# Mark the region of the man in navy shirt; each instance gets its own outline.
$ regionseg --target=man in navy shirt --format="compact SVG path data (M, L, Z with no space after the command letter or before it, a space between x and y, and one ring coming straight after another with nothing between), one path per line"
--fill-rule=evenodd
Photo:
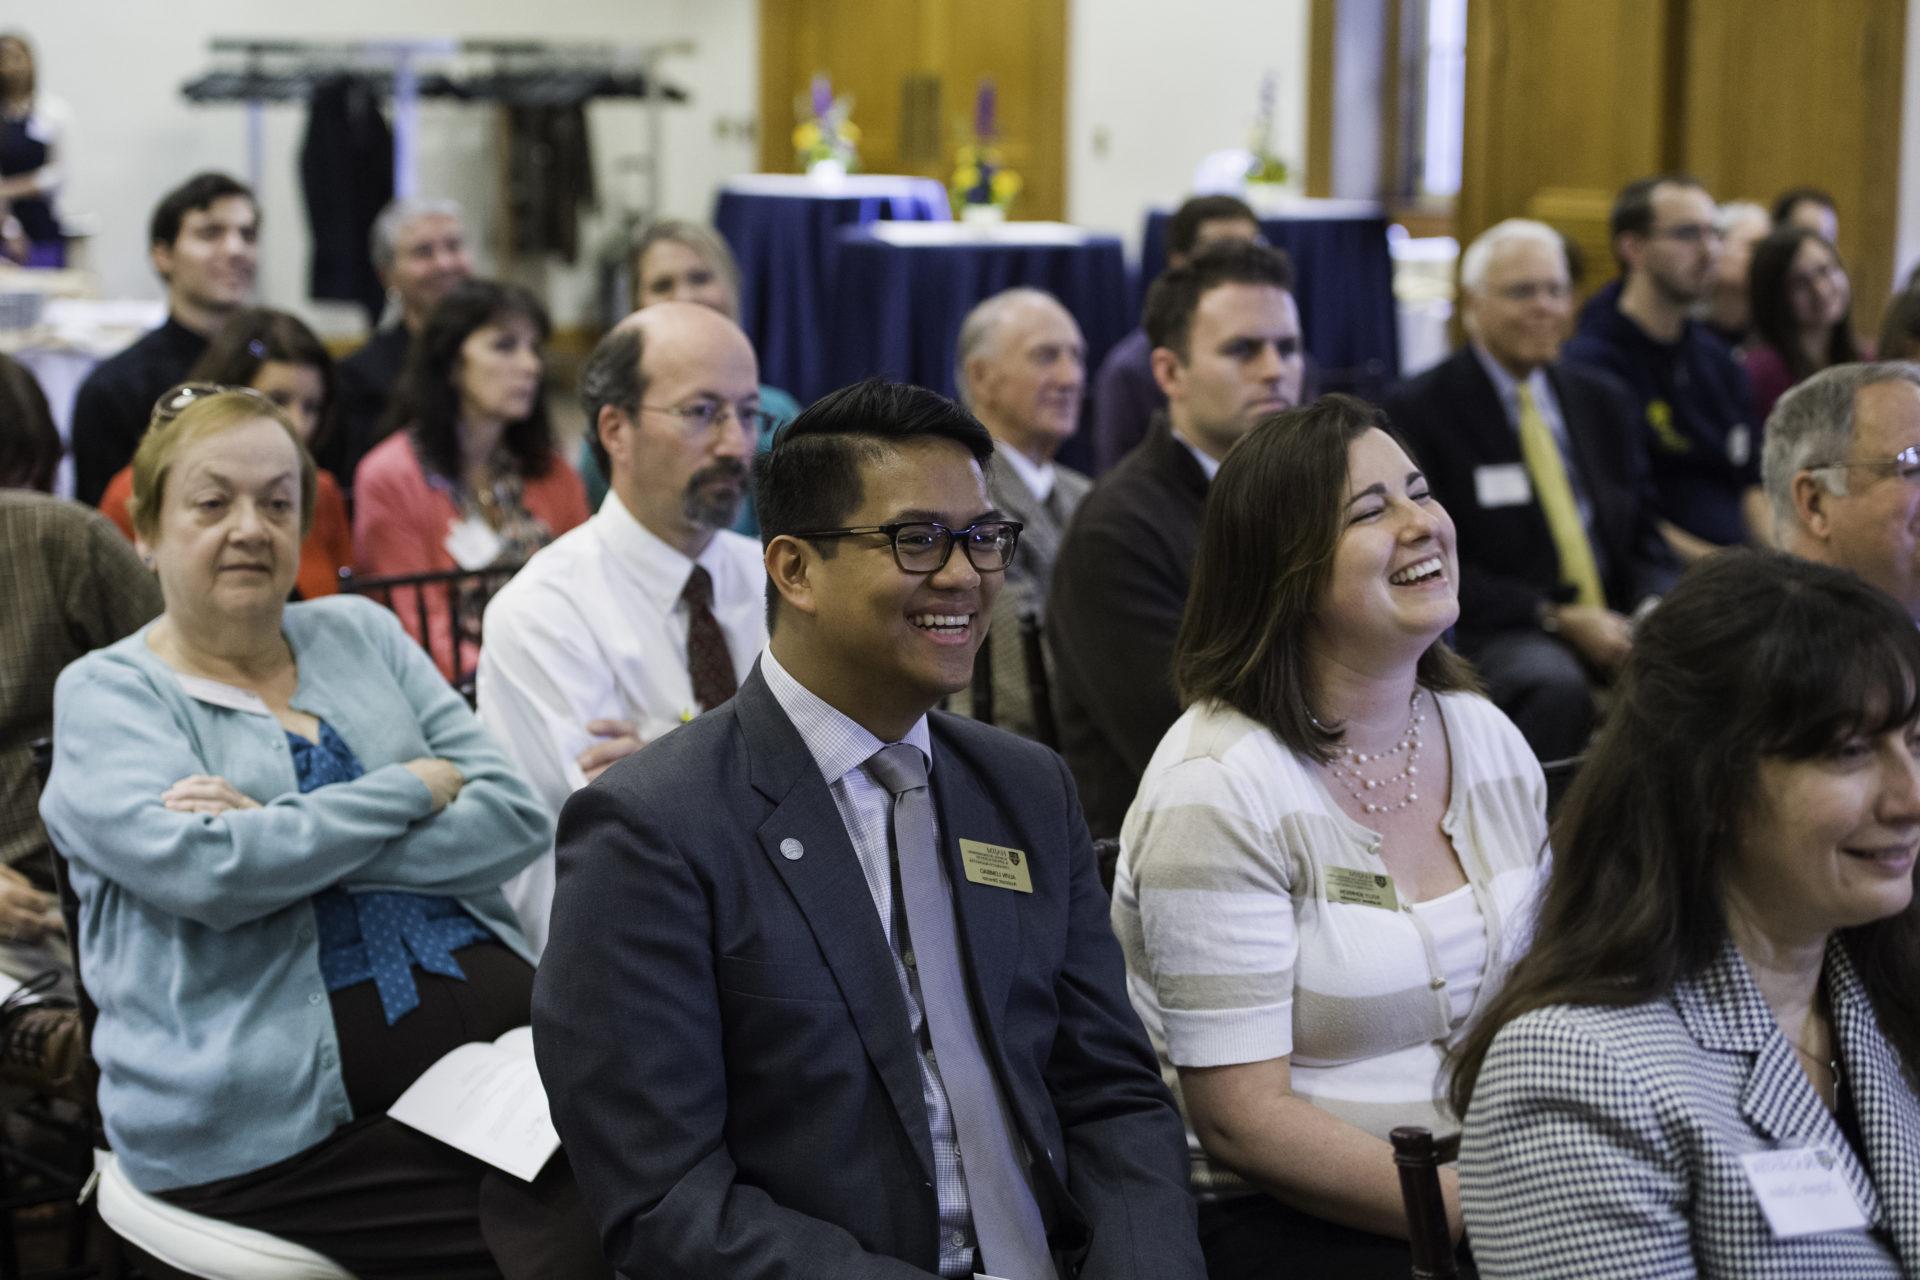
M1768 526L1767 504L1760 490L1760 425L1753 422L1747 379L1726 345L1690 314L1709 289L1721 245L1713 199L1695 179L1663 174L1632 182L1617 197L1610 220L1613 247L1622 272L1620 280L1597 293L1584 308L1578 334L1565 350L1565 359L1613 373L1630 388L1646 430L1656 509L1663 533L1683 560L1691 561L1722 546L1745 542Z

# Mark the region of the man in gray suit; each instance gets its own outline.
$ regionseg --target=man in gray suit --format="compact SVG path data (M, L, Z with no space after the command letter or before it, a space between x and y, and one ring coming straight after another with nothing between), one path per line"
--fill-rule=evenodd
M984 469L988 494L998 508L1023 524L1019 554L994 609L986 657L993 675L991 721L1014 732L1047 739L1051 716L1038 715L1033 705L1021 624L1026 616L1042 623L1054 560L1071 515L1092 485L1089 477L1053 462L1057 451L1078 427L1085 384L1085 343L1074 317L1051 295L1033 288L1012 288L976 304L963 323L957 345L955 380L962 400L993 436L995 450ZM981 713L968 692L956 705L967 714Z

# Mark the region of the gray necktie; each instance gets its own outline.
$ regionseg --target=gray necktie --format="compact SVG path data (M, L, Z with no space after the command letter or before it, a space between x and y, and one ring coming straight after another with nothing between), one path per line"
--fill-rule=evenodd
M933 811L924 757L917 747L898 742L882 749L867 761L872 774L894 796L893 825L910 945L938 1073L951 1107L978 1248L985 1271L1008 1280L1052 1280L1056 1279L1038 1206L1023 1173L1010 1109L1002 1105L969 1002L961 964L951 886L941 871L934 836Z

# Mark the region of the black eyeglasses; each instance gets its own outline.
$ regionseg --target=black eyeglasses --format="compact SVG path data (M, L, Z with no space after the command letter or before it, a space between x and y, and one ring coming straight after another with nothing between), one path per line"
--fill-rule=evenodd
M204 382L187 382L171 387L156 400L150 413L150 427L158 427L175 419L193 403L213 396L229 394L249 397L269 407L277 414L284 413L270 398L253 388Z
M1023 523L1014 521L992 520L978 522L957 531L935 522L906 522L875 526L812 531L793 535L810 540L881 534L888 537L897 566L905 573L928 574L938 572L948 563L953 546L958 542L971 566L978 572L1003 572L1011 565Z

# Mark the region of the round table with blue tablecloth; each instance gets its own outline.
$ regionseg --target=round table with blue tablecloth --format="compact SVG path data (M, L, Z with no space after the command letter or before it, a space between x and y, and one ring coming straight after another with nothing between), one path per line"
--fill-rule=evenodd
M1295 295L1318 389L1376 394L1399 377L1399 354L1392 266L1387 237L1388 221L1377 204L1365 201L1301 199L1257 211L1264 238L1292 258L1296 279ZM1165 266L1168 210L1156 208L1147 215L1142 244L1140 286L1143 291Z
M739 176L721 186L713 223L731 247L740 266L740 322L758 354L762 381L790 392L804 404L833 386L827 340L837 268L838 233L842 228L882 221L944 221L951 217L947 192L937 180L883 175L851 175L836 179L816 179L801 175L760 174Z
M841 231L836 271L838 277L831 333L833 383L840 386L876 374L954 395L954 359L959 330L967 312L986 297L1015 286L1035 287L1054 295L1078 321L1087 347L1087 368L1092 371L1134 322L1120 239L1053 222L1013 222L995 225L881 223ZM1069 440L1058 456L1065 464L1085 470L1088 449L1084 431Z

